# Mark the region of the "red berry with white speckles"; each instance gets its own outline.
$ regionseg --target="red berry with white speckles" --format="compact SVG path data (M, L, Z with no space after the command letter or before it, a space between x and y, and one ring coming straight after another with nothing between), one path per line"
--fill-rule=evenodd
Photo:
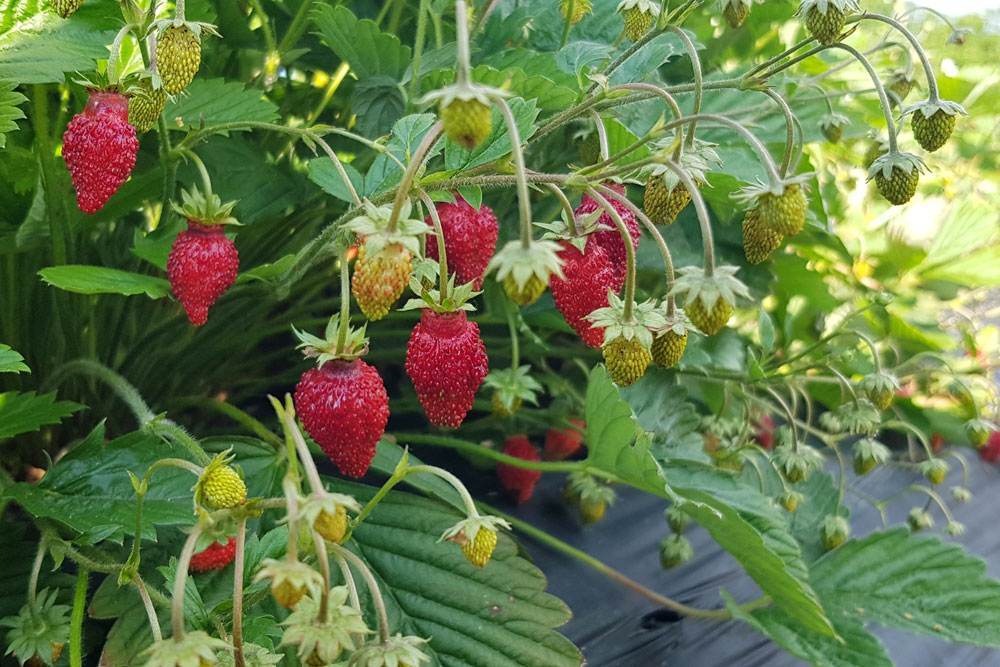
M375 368L359 359L326 361L321 367L308 370L302 375L294 396L296 412L308 433L344 475L360 477L366 473L375 454L377 444L382 436L389 416L388 397L381 378Z
M62 154L71 175L79 209L87 214L99 211L129 177L134 166L139 145L134 127L128 124L128 97L116 91L90 91L90 97L84 111L74 116L64 133Z
M236 541L234 537L229 537L227 543L215 542L204 550L196 554L192 555L189 566L189 571L194 572L205 572L224 568L234 560L236 551Z
M414 385L419 399L431 423L439 427L459 427L473 403L475 394L488 373L488 358L476 323L467 321L466 311L438 313L430 309L424 309L420 321L415 325L407 346L405 368Z
M542 476L541 471L527 469L511 465L499 463L497 467L497 475L502 485L517 504L523 503L531 497L535 486ZM539 455L526 436L520 435L508 438L502 451L504 454L529 461L541 461Z
M588 346L600 350L604 337L604 328L594 327L586 317L598 309L609 306L608 291L620 289L616 273L603 246L588 247L583 253L570 243L562 243L562 249L558 254L561 261L564 277L560 278L554 274L550 278L549 287L557 307L567 322Z
M585 250L588 254L595 246L603 247L606 252L614 270L616 278L615 291L620 291L626 276L626 250L625 243L614 222L608 213L604 211L598 219L598 226L606 228L590 234ZM634 248L638 251L640 236L639 224L631 210L623 204L612 198L608 198L609 203L619 214L633 241ZM585 194L581 203L575 212L576 217L597 211L600 207L597 201ZM604 184L620 194L624 194L624 186L613 183Z
M181 231L172 246L167 265L168 275L172 291L183 306L188 318L194 326L203 326L207 320L208 310L227 290L235 282L239 267L239 257L233 241L224 235L224 224L205 225L189 218L187 231Z
M474 289L481 290L484 274L495 251L498 235L498 225L496 217L488 206L482 205L478 210L474 208L455 192L456 204L442 202L436 204L444 236L449 273L456 276L456 284L474 282ZM426 242L426 256L431 259L439 260L436 236L428 235ZM427 215L426 221L432 225L431 217Z

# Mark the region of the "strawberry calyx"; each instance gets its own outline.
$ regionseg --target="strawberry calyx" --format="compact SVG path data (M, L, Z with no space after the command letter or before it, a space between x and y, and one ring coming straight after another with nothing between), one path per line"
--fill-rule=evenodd
M223 203L219 196L210 192L207 197L193 185L190 190L182 190L180 205L174 205L174 210L189 221L189 226L199 226L203 228L213 228L224 225L243 226L231 213L237 202L233 201Z
M487 272L495 271L497 281L503 284L510 297L524 296L514 300L521 305L529 305L541 295L541 291L536 291L533 286L542 285L542 292L552 274L563 279L562 262L558 255L561 246L553 240L536 240L527 245L519 241L508 242L491 260Z
M509 414L515 412L514 406L526 401L533 404L537 403L536 393L542 390L542 386L530 375L530 366L524 365L515 368L509 368L490 371L484 381L484 385L494 389L496 398Z
M348 327L344 339L340 341L340 321L337 315L330 318L322 337L313 335L307 332L298 330L293 327L293 332L300 342L295 349L302 349L303 355L307 358L315 358L318 368L333 360L353 360L364 356L369 350L369 340L366 335L366 324L359 329Z
M592 322L592 326L604 328L604 344L607 345L612 341L619 338L626 340L636 339L648 351L653 341L653 331L663 329L667 324L667 320L659 311L655 300L648 300L633 307L631 319L625 316L625 302L610 290L608 296L609 306L597 310L590 314L587 319Z

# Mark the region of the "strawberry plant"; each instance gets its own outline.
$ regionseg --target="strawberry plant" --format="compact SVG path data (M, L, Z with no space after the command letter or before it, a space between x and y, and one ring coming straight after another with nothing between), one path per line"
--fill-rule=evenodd
M951 509L972 499L966 458L996 461L998 393L989 376L999 337L983 320L983 290L1000 286L999 247L989 202L996 188L995 97L954 63L992 64L986 39L932 12L885 15L865 0L751 1L430 0L332 4L303 0L134 2L14 0L0 21L0 383L0 520L6 535L0 613L8 659L24 664L195 665L581 665L585 657L559 629L571 616L514 538L533 538L685 616L745 623L797 657L821 666L892 665L873 624L954 641L1000 647L1000 585L951 538L963 532ZM623 485L663 500L667 524L653 559L671 571L699 558L686 533L705 530L761 589L761 598L737 601L723 589L713 609L695 608L646 587L518 517L549 476L562 476L563 498L587 530L600 530ZM861 495L884 519L879 531L857 534L845 498L859 479L891 465L909 474L910 485ZM901 525L889 525L887 507L916 502ZM488 490L503 490L500 508L483 502ZM941 77L934 63L946 52L951 70Z

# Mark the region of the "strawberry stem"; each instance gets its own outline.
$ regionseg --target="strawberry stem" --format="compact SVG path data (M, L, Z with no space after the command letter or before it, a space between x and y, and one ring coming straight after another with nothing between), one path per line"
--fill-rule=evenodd
M331 159L351 197L355 207L361 207L362 203L340 159L325 140L311 130L308 130L302 135L319 144Z
M940 99L938 86L934 72L925 51L917 38L900 22L887 16L867 12L857 17L858 21L866 19L883 22L891 26L903 35L917 53L924 71L928 86L928 100L935 103Z
M348 263L346 252L341 252L339 260L340 264L340 301L338 337L335 349L335 354L339 355L344 353L349 328L350 310L350 281Z
M162 632L156 612L150 595L140 575L135 574L133 580L135 586L143 603L154 641L158 642L162 640Z
M204 191L205 200L210 207L213 199L213 191L210 177L204 163L192 149L184 149L183 154L191 158L198 170L202 181Z
M107 77L108 81L112 86L117 85L118 81L117 74L117 67L120 56L121 46L126 35L134 28L140 27L134 23L128 22L118 32L111 46L107 63Z
M233 599L232 640L234 652L234 659L235 667L244 667L242 632L243 598L243 587L245 556L246 517L239 522L236 535L233 583Z
M703 93L703 70L697 50L687 34L678 26L671 25L667 29L678 36L684 44L691 61L694 80L694 99L692 113L697 115L701 112ZM688 131L686 139L686 147L693 148L695 144L695 137L696 123L692 123Z
M667 316L673 315L675 310L675 298L672 292L675 280L674 266L669 248L662 235L657 228L641 209L635 205L625 196L619 194L613 190L602 185L596 187L602 194L615 200L627 207L655 239L660 250L665 266L665 271L667 302Z
M634 310L635 288L635 246L631 235L618 212L598 190L592 187L588 189L588 193L605 211L611 218L620 234L626 250L626 273L624 303L624 319L626 323L632 323Z
M467 87L470 82L470 58L467 10L464 0L456 0L455 6L456 20L456 44L457 52L455 85L459 87Z
M390 234L395 233L397 229L397 225L403 204L407 199L416 174L419 170L426 157L443 132L443 123L439 120L426 134L414 153L407 168L404 173L396 190L393 209L390 216L387 229Z
M558 186L553 183L546 183L559 200L567 219L567 223L569 224L574 237L580 236L580 230L577 224L576 218L574 210L567 197Z
M379 622L379 634L381 643L385 643L389 637L389 626L385 603L380 591L378 584L370 570L364 562L352 552L338 544L331 542L330 547L334 554L346 559L352 565L359 570L365 580L376 609Z
M769 87L766 87L760 90L774 101L780 108L784 116L786 128L786 140L782 163L779 172L783 178L787 175L792 158L793 150L796 144L795 139L793 115L787 103L779 94Z
M331 577L328 553L325 544L325 540L314 528L310 527L309 530L314 543L320 568L321 575L323 579L323 588L321 594L320 604L317 619L320 624L324 624L328 618L329 598L329 592L331 584Z
M515 120L507 102L499 97L494 100L500 107L507 127L517 181L517 187L521 228L520 229L522 248L529 249L531 245L531 208L524 159L519 131Z
M564 24L559 47L559 50L566 46L572 26L572 19L575 12L576 3L581 0L568 0L567 7L564 18Z
M856 49L843 43L832 44L830 48L839 48L846 51L863 65L872 80L880 99L880 103L886 123L889 142L889 154L893 155L898 154L896 131L895 123L892 117L891 106L883 85L874 68L865 56Z
M333 557L337 563L348 589L350 603L353 608L360 612L362 611L357 590L357 586L348 564L344 558L338 554L334 554Z
M172 597L172 638L178 643L182 641L184 633L184 612L185 586L191 559L198 539L203 529L200 521L195 525L185 541L178 560Z
M449 277L446 248L443 229L437 209L434 203L424 191L420 190L419 194L431 218L434 228L438 253L440 300L442 304L447 297Z
M609 143L606 128L600 115L591 108L588 112L595 124L595 129L597 133L599 142L599 160L606 160L609 155Z
M510 307L509 300L504 300L504 309L511 340L511 367L516 372L519 366L519 340L517 334L515 322L515 314Z

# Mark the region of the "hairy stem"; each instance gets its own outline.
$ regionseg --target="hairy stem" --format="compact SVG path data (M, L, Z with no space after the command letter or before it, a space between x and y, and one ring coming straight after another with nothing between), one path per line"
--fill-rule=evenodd
M848 45L842 43L832 44L831 48L839 48L846 51L862 64L868 73L877 91L886 123L889 142L889 154L898 154L897 140L895 125L892 116L890 103L884 87L875 70L867 58L856 49Z
M154 640L158 642L162 640L162 633L157 615L150 595L141 577L137 573L133 579L133 583L142 601Z
M626 323L633 323L635 291L635 245L630 232L618 212L596 188L589 188L588 193L604 210L611 218L620 234L626 250L626 276L624 288L624 319Z
M330 547L334 554L341 556L357 569L365 580L375 606L379 622L379 637L383 644L389 639L389 626L385 603L376 580L368 567L359 557L349 550L336 543L330 543Z
M184 627L184 607L185 587L191 559L198 539L202 531L202 527L199 523L194 526L185 542L178 560L172 598L172 636L175 642L179 642L183 639Z
M70 652L70 667L82 667L82 628L86 605L89 571L85 566L78 566L77 578L74 593L74 599L70 627L70 638L69 642Z
M448 295L449 272L448 267L446 245L443 229L437 209L434 203L424 190L420 190L419 195L425 206L432 221L436 238L436 243L438 254L439 276L439 285L441 301L443 302Z
M238 525L236 537L236 550L234 562L233 600L232 640L233 646L235 667L244 667L242 631L243 601L243 588L245 557L246 525L245 517Z
M524 249L530 248L531 242L531 208L523 153L520 136L515 119L506 101L500 98L496 98L496 102L502 111L511 144L512 155L517 181L517 189L519 206L521 242Z
M407 199L415 177L429 152L442 134L443 128L440 119L428 132L416 149L396 191L394 203L388 226L389 233L395 233L397 225L403 204Z

